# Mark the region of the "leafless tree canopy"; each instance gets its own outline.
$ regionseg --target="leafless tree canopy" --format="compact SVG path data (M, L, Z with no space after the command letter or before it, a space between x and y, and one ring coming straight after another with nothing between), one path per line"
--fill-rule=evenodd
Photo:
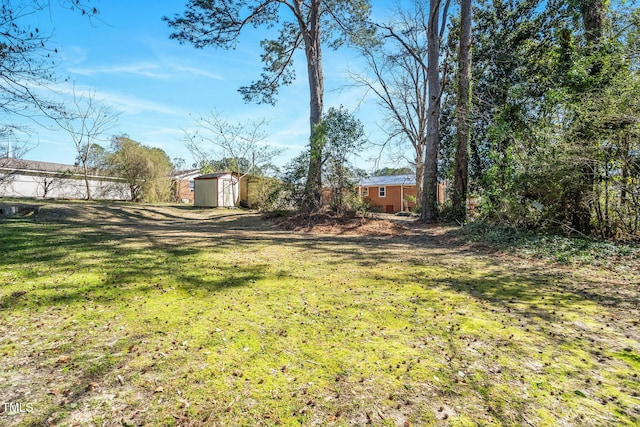
M265 141L268 136L265 129L269 122L264 119L233 122L214 112L196 119L197 127L193 130L185 130L185 143L201 168L209 166L215 169L230 169L242 175L249 174L261 174L271 167L274 158L283 151L268 145Z
M430 100L429 94L428 37L430 7L425 0L418 0L405 4L398 3L390 19L386 22L375 23L378 36L361 45L361 51L368 64L367 73L351 73L351 77L357 84L365 87L375 94L382 109L387 112L386 131L388 138L385 145L392 143L402 146L408 142L413 149L410 163L415 164L418 202L420 205L427 143ZM439 89L434 96L439 97Z
M49 116L58 116L63 109L62 105L49 96L49 85L56 81L55 69L57 50L51 43L51 29L44 29L33 25L35 15L47 13L51 8L56 6L73 10L91 18L97 15L98 11L89 1L71 0L59 0L52 4L50 0L17 1L13 0L0 0L0 111L6 118L16 114L32 118L35 112Z
M118 120L118 114L114 112L100 100L96 98L95 91L80 93L73 87L73 99L72 103L57 121L60 127L68 133L72 140L77 153L77 159L85 177L86 191L86 198L91 199L90 187L88 177L89 162L92 157L92 148L100 141L108 141L108 132L114 128Z

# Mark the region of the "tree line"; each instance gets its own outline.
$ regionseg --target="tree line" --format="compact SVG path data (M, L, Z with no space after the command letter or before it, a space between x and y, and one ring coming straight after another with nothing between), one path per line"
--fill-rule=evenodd
M434 196L438 179L452 178L451 204L444 213L460 222L466 221L468 194L472 195L483 217L525 227L545 227L605 237L637 237L640 225L638 69L638 21L640 13L635 2L528 0L461 0L452 8L449 0L416 0L399 4L389 20L377 22L370 19L371 3L359 1L248 1L228 2L187 2L185 14L165 19L175 31L171 38L200 47L210 46L231 48L246 25L267 26L283 22L277 39L263 41L265 69L260 80L240 90L249 101L274 102L278 86L292 82L290 71L293 50L300 46L305 51L309 75L311 135L309 149L297 162L307 165L301 204L310 210L319 206L325 140L322 136L322 48L346 45L359 49L369 66L368 71L351 77L372 91L388 115L389 142L409 143L415 151L415 164L423 222L435 222L443 214Z
M470 130L468 175L471 193L479 200L481 214L487 218L529 228L548 228L608 238L637 238L640 230L640 107L638 95L640 87L638 22L640 14L635 2L611 2L600 0L570 1L483 1L473 2L473 63L471 68L473 91L467 124ZM455 151L455 136L466 131L455 118L456 80L450 80L444 89L443 144L445 150L442 171L443 176L459 175L452 156ZM454 58L459 49L455 39L461 37L453 30L443 55ZM460 27L457 19L453 28Z
M323 49L355 48L367 64L365 72L350 75L353 81L371 91L387 115L385 144L411 148L423 223L449 219L465 223L470 205L482 219L531 228L549 228L602 237L637 238L640 228L640 150L638 139L640 124L638 59L640 14L636 1L574 0L415 0L396 4L387 18L372 19L372 2L365 0L275 0L203 1L188 0L182 12L163 19L172 30L171 38L198 48L233 49L246 28L274 28L273 37L261 41L263 69L257 80L238 89L246 101L275 104L280 87L294 82L293 54L300 49L305 56L309 94L309 148L284 170L297 207L310 213L322 207L322 187L349 188L357 172L349 168L348 157L363 147L360 125L354 115L341 107L324 110L324 78ZM231 124L213 113L198 120L199 131L184 136L199 163L212 156L202 150L202 142L212 143L227 154L239 147L238 153L218 156L234 168L254 172L276 153L265 148L260 123ZM5 33L19 42L0 44L2 65L27 59L32 49L39 52L33 57L43 61L36 31L9 26L24 9L3 0ZM3 84L4 110L16 112L26 103L35 104L40 111L54 115L58 108L11 84ZM440 207L435 199L438 180L450 180L450 202ZM30 78L48 79L48 62L39 62L37 67L13 67L17 70L44 70ZM60 4L73 6L89 17L98 12L87 4L60 0ZM0 77L9 83L13 73L4 66Z

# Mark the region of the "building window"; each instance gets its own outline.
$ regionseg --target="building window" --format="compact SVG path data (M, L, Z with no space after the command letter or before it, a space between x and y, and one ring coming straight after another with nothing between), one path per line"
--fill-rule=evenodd
M386 197L386 187L379 187L378 189L379 197L382 198Z
M364 187L363 189L363 193L362 193L364 197L368 197L369 195L369 187Z
M191 192L193 192L195 187L195 182L194 180L190 180L189 183L189 188Z

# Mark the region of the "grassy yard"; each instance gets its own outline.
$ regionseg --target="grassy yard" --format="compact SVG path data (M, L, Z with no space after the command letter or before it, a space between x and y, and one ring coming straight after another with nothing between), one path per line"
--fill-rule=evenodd
M640 272L633 266L623 269L529 259L465 245L440 228L401 236L322 235L282 231L252 213L125 205L44 205L36 215L0 220L0 403L20 403L21 407L0 406L0 426L51 425L177 425L181 426L330 425L426 426L431 425L630 426L640 424Z

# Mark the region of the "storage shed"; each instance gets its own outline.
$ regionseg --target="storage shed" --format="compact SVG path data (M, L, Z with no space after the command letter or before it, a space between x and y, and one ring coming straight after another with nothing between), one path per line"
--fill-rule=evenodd
M238 206L240 193L239 188L239 180L235 173L229 172L217 173L207 174L194 178L194 206L199 207L234 207Z

